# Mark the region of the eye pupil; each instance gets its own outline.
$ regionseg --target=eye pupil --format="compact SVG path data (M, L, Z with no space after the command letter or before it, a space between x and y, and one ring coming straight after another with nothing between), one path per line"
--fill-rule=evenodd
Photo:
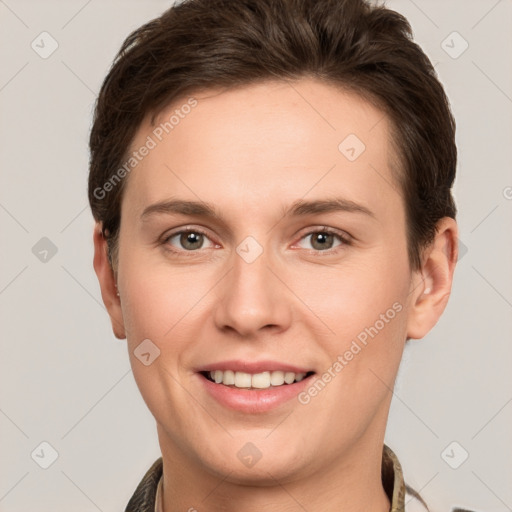
M320 250L332 247L333 235L329 233L323 232L318 232L313 235L312 242L312 246L316 249L320 249ZM319 244L318 247L314 245Z
M202 234L193 232L182 233L180 239L180 243L185 249L190 250L196 249L201 247L203 243Z

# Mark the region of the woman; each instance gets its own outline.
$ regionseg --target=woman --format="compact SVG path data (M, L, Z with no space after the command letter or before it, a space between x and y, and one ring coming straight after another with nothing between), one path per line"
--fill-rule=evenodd
M179 3L128 37L100 91L92 130L89 199L96 222L94 266L115 336L127 340L133 372L142 396L156 420L162 456L147 473L125 510L129 511L226 510L404 510L406 487L398 459L383 442L392 389L406 341L423 337L438 322L449 297L457 255L456 210L451 192L456 167L455 126L444 91L427 57L411 39L409 23L396 12L358 0L192 0Z

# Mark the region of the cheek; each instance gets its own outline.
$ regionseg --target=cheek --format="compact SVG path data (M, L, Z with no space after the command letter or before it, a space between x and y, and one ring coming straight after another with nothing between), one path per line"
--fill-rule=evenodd
M329 327L332 335L339 339L353 336L366 327L372 325L397 302L404 308L409 288L410 276L402 271L406 267L406 259L401 255L391 254L386 257L368 253L364 255L354 255L336 266L312 267L310 271L297 273L289 273L289 281L292 285L294 293L309 307L311 311ZM391 310L390 316L394 315L395 310Z
M129 343L134 344L145 338L153 339L157 345L172 337L179 329L183 320L189 321L194 315L196 309L200 310L202 298L208 291L207 281L196 276L188 269L172 268L161 261L155 262L133 255L123 260L120 256L119 278L122 282L123 298L122 304L124 320Z
M402 272L407 259L401 260L395 255L388 258L373 257L367 265L361 258L357 264L347 264L336 271L332 268L326 268L321 275L312 275L304 285L299 287L297 293L302 295L304 301L329 330L326 336L317 339L327 357L325 370L337 375L328 386L333 393L326 393L324 398L331 401L332 411L348 408L363 416L373 409L388 393L399 365L404 345L407 325L407 302L409 286L409 274Z
M182 373L184 364L194 347L190 340L194 338L195 328L201 324L197 318L201 311L201 298L207 291L191 285L190 273L163 272L154 267L150 272L147 265L138 265L135 261L129 264L126 261L123 270L125 279L123 283L123 313L126 329L130 360L135 380L143 398L149 409L155 417L170 424L177 421L171 417L168 405L185 408L178 382L184 382L188 376ZM144 365L144 359L152 361L148 365ZM150 356L145 358L141 354L149 352Z

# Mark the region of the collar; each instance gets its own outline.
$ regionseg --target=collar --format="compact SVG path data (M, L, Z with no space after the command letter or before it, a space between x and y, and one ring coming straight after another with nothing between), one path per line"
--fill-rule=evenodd
M163 512L161 502L163 465L162 458L158 458L146 473L126 507L125 512ZM391 503L391 507L390 512L405 512L405 497L406 489L402 469L397 457L387 445L384 445L383 450L381 475L384 489Z
M405 512L405 498L406 488L402 468L397 457L391 449L386 445L384 445L383 450L381 476L384 489L391 503L391 507L390 512Z

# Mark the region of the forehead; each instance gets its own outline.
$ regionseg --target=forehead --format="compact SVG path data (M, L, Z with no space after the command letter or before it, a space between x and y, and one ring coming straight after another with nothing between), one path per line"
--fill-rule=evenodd
M357 95L311 79L303 79L295 82L264 82L226 91L212 90L194 94L192 102L187 96L165 108L151 124L149 117L142 123L131 146L131 152L149 144L151 148L130 173L123 201L140 214L147 205L174 196L211 202L227 208L243 203L246 211L294 201L305 196L310 198L341 193L349 199L386 210L386 201L397 198L397 189L390 166L392 160L389 121L382 112Z

